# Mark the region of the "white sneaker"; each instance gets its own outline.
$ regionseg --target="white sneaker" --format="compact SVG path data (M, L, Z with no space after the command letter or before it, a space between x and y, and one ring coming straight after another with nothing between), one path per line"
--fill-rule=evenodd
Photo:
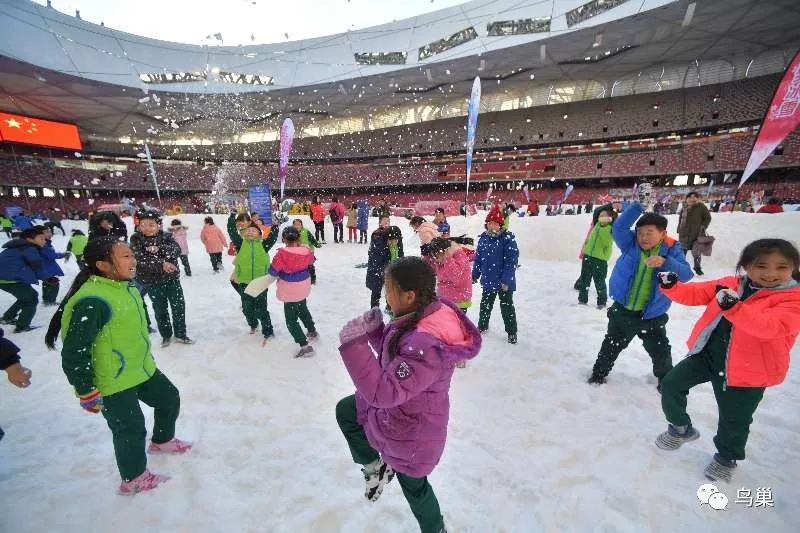
M312 345L307 345L300 348L300 349L295 356L295 358L308 358L314 356L314 349Z
M373 502L377 501L382 493L384 486L390 482L394 477L395 471L380 458L362 468L366 484L365 497L369 500Z

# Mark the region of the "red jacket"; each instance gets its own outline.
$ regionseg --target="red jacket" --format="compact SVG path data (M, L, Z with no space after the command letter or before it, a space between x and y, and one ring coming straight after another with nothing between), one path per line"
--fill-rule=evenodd
M800 331L800 285L793 283L791 287L776 289L763 289L726 311L722 311L716 300L717 285L723 285L742 293L743 278L732 276L712 281L686 284L680 283L669 289L661 289L671 300L684 305L693 306L706 305L706 310L694 327L687 344L690 355L697 353L704 347L721 314L732 324L731 336L726 363L726 384L733 387L766 387L780 384L786 376L790 360L790 352Z
M325 218L325 211L323 205L320 203L313 203L310 205L311 217L313 222L323 222Z
M764 204L756 213L768 213L772 214L785 212L780 204Z

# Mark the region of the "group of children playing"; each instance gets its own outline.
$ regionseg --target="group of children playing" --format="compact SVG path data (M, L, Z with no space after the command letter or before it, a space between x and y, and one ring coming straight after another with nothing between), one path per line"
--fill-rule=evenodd
M789 353L800 330L800 254L790 242L763 238L744 247L735 276L688 285L693 274L678 243L666 235L667 219L646 211L650 201L646 193L617 218L612 206L601 206L583 248L582 274L577 285L580 303L588 304L588 284L594 280L598 290L597 307L606 307L605 274L613 240L622 252L611 273L608 329L588 382L604 384L618 355L638 335L651 356L668 428L656 440L657 447L671 451L700 437L686 411L688 390L711 380L720 413L714 458L704 472L709 479L729 481L744 452L752 417L767 387L782 383L788 369ZM395 476L423 532L445 531L439 504L427 478L442 456L448 420L448 393L455 367L478 354L495 299L499 299L509 343L516 343L517 326L513 298L518 251L514 235L503 228L504 218L499 209L491 209L475 252L441 234L442 222L410 221L423 245L423 257L404 257L401 231L384 216L371 236L367 277L372 309L346 323L339 334L341 358L357 390L336 405L336 418L355 462L363 466L366 498L375 502ZM60 331L62 339L62 366L85 411L102 413L111 428L123 495L151 489L167 478L146 470L145 431L139 400L155 408L155 424L148 452L184 454L192 444L174 437L180 401L177 389L154 365L141 294L132 281L141 279L152 297L162 337L187 341L184 322L168 327L167 301L173 306L173 320L182 314L183 299L177 269L181 248L170 235L160 230L158 215L143 213L130 247L113 236L84 243L82 269L52 320L45 341L52 348ZM311 286L315 242L299 220L279 233L284 244L270 261L269 252L278 239L279 227L263 228L245 214L230 216L227 229L236 254L232 283L241 297L243 313L254 335L260 322L265 340L274 335L265 301L268 287L275 282L290 333L300 346L299 358L314 353L309 343L318 336L306 302ZM13 294L48 276L44 266L45 232L34 228L0 255L0 288ZM670 302L707 307L689 339L689 357L674 367L665 327ZM477 280L483 289L477 328L466 315ZM213 229L204 229L208 253L221 254L226 240ZM28 266L24 280L10 277L2 266L12 260ZM25 387L31 379L11 354L16 385ZM386 325L379 304L383 292L392 319ZM214 271L222 264L212 255Z

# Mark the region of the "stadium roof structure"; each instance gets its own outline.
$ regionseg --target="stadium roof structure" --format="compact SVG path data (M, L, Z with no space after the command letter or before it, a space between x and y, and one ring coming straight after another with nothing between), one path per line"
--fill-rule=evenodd
M800 43L800 5L791 0L589 0L477 0L410 19L331 36L277 44L229 47L210 47L167 42L136 36L81 20L26 0L0 0L0 111L77 123L87 140L173 144L207 144L274 140L282 119L292 117L300 136L324 135L393 126L466 114L466 100L474 76L483 78L482 112L714 84L783 71Z

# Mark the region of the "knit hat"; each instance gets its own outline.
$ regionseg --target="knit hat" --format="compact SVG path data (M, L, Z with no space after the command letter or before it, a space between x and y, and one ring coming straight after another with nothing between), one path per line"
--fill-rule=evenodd
M502 226L504 223L504 218L500 210L499 206L494 205L488 214L485 221L487 223L492 222L496 222Z

